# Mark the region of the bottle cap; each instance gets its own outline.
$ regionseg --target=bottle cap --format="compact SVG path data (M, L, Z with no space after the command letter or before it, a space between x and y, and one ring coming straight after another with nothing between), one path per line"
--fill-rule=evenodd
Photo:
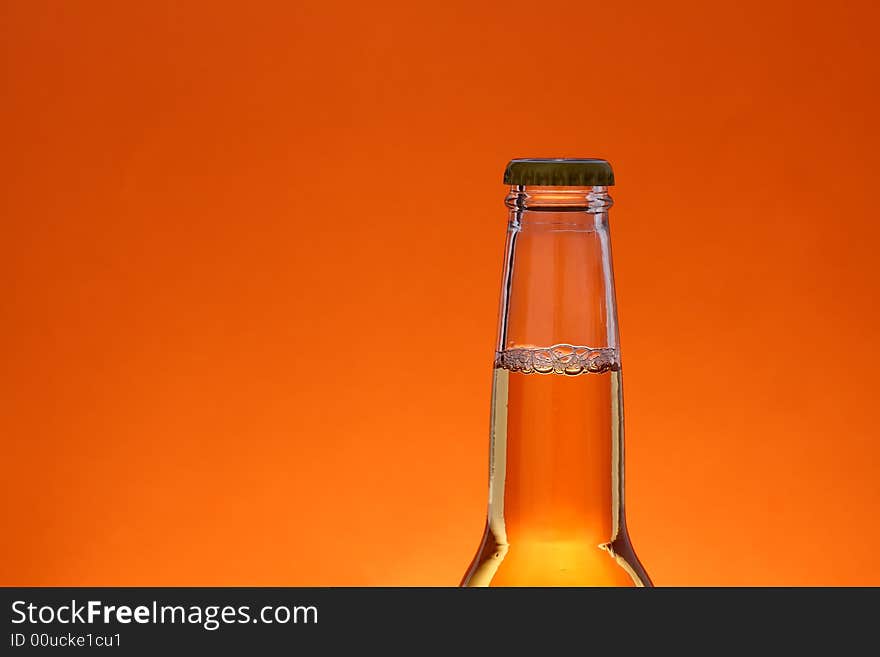
M566 186L614 186L614 174L609 162L601 159L549 158L523 158L511 160L507 165L504 175L504 183L511 185Z

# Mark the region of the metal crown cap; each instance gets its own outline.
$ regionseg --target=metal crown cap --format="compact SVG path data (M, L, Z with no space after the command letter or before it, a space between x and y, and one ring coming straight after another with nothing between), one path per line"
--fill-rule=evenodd
M582 158L521 158L511 160L507 165L504 175L504 183L511 185L565 186L614 186L614 175L610 163L604 159Z

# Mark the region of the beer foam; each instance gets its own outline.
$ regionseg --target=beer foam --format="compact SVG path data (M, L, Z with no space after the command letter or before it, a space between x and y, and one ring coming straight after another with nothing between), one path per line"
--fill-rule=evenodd
M600 373L620 370L620 361L618 351L611 348L595 348L565 344L559 344L548 347L521 347L508 349L496 353L495 367L526 374L534 373L576 375L584 373Z

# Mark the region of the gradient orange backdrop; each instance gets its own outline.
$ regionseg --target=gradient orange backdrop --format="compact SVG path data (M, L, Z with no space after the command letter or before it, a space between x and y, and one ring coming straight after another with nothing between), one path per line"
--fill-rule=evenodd
M611 219L626 378L628 513L633 541L655 582L662 585L880 585L880 446L876 421L878 307L878 4L873 2L536 2L351 3L329 2L0 2L2 174L0 439L2 443L0 585L456 585L478 544L485 514L489 395L505 221L501 172L509 157L594 156L611 159L619 179Z

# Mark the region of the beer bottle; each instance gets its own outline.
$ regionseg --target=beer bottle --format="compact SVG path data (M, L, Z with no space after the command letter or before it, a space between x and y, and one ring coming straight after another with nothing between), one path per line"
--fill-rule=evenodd
M508 163L503 181L510 186L506 201L509 217L505 251L491 413L488 517L482 543L462 582L462 586L651 586L629 540L624 511L624 424L621 363L608 217L612 201L607 189L615 183L610 163L597 159L516 159Z

